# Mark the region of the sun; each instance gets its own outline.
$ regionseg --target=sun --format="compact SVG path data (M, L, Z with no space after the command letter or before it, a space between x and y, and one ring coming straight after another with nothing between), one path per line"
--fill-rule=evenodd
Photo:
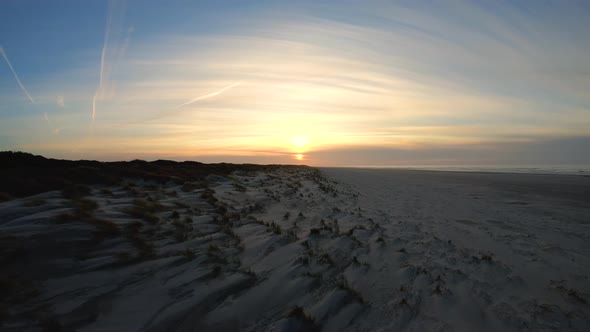
M294 157L296 160L301 161L304 159L304 155L302 154L295 154Z
M309 144L309 142L310 142L308 137L302 135L298 135L291 138L289 142L290 142L295 152L304 152Z

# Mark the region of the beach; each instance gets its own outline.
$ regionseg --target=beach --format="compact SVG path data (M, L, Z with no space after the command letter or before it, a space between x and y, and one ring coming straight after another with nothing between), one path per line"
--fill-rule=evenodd
M324 169L325 174L359 191L359 205L374 213L374 218L381 221L387 230L385 234L399 243L406 251L404 262L413 269L427 272L426 280L445 274L455 280L443 282L449 297L445 301L425 295L433 284L426 286L415 279L408 287L420 298L419 313L407 327L423 324L424 330L437 330L436 326L448 326L455 330L505 330L509 327L518 330L585 330L588 326L588 313L590 261L590 177L562 175L518 174L371 169ZM395 269L395 263L382 262L385 269ZM419 323L420 316L431 319Z
M121 180L45 192L13 198L0 203L0 241L4 271L2 286L7 295L2 302L3 331L67 330L96 331L586 331L590 326L590 201L590 177L569 175L505 174L382 169L238 166L223 165L223 173L213 166L167 162L144 163L142 169L157 170L157 180L135 175ZM179 168L189 175L165 177L163 169L172 174ZM193 176L187 170L205 168Z

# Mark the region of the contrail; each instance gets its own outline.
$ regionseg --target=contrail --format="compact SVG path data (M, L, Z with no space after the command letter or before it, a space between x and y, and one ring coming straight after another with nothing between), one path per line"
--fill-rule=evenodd
M101 52L100 65L99 84L96 90L92 100L92 121L96 120L95 119L96 113L96 104L100 94L102 93L104 77L105 65L105 60L106 52L108 45L108 41L110 32L111 18L111 11L109 11L107 17L103 46Z
M14 77L21 89L26 95L30 101L31 103L36 104L35 100L32 97L20 80L17 74L7 56L3 48L0 45L0 52L5 61L13 74Z
M177 108L194 103L195 102L213 97L214 97L221 94L226 91L239 85L243 82L239 81L238 81L219 90L205 95L199 96L195 98L177 106L174 108Z

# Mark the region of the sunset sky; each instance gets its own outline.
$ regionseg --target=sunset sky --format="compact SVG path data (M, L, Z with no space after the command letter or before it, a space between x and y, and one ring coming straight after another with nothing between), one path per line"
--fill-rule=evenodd
M112 160L159 159L268 163L300 163L332 166L415 165L590 164L590 1L125 1L60 1L2 0L0 10L0 150L19 150L56 158Z

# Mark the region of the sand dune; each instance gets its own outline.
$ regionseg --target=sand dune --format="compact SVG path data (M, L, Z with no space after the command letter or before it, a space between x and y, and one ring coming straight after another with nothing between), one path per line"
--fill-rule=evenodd
M578 176L558 176L351 169L321 169L287 167L262 170L235 171L226 175L210 175L197 181L180 183L130 179L118 185L91 185L89 193L66 198L60 190L0 202L0 223L3 272L2 287L8 295L2 302L2 328L7 331L46 330L113 331L345 331L582 331L590 329L589 251L590 246L588 190L590 179Z

